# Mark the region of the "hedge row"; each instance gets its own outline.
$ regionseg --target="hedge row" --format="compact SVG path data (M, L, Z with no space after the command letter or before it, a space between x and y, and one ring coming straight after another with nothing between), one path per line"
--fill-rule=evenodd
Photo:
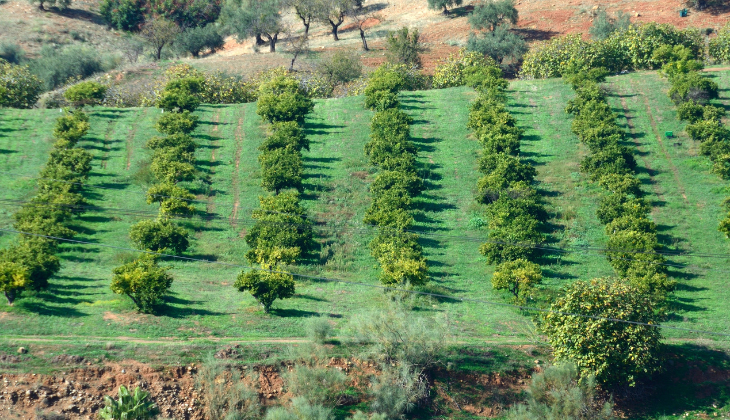
M78 233L72 223L74 215L83 214L87 208L87 203L82 195L83 184L88 178L91 167L92 155L87 151L76 146L78 142L89 130L88 116L80 110L72 112L66 110L64 115L56 120L53 135L56 140L50 153L48 161L41 171L36 195L14 215L14 228L19 231L39 235L68 239L73 237ZM10 305L24 289L40 291L48 288L48 281L60 268L60 260L55 255L58 245L57 240L38 236L20 235L14 244L0 252L0 288L4 293Z
M296 79L287 75L280 75L261 85L258 94L257 114L270 124L271 135L260 146L259 162L261 166L262 187L275 195L259 197L261 207L252 214L256 223L244 238L251 249L245 255L250 264L260 264L261 270L242 271L234 285L240 291L249 291L268 313L274 300L292 297L295 291L295 283L292 276L278 270L279 266L299 263L310 255L315 245L311 223L307 219L305 209L301 206L299 194L303 191L302 180L303 170L302 149L309 150L309 143L302 126L307 114L311 112L314 106Z
M633 25L623 31L617 31L604 41L586 41L578 34L555 38L531 49L525 56L520 76L524 78L541 78L560 77L565 74L568 68L577 63L587 69L594 68L605 68L613 74L624 70L652 69L661 67L661 63L654 58L655 50L663 45L683 46L689 50L693 58L701 58L704 52L704 39L698 29L678 29L668 24L647 23L642 25Z
M668 78L671 85L668 95L677 106L677 112L678 118L689 123L685 130L693 140L700 143L699 149L701 154L710 158L713 164L711 171L726 180L730 179L730 130L723 125L722 121L725 111L723 107L712 105L711 101L718 98L718 85L703 75L700 71L703 67L702 62L695 60L684 50L680 48L667 49L667 53L662 57L666 60L661 72ZM721 222L718 229L730 239L730 212ZM730 197L724 203L730 211Z
M371 120L371 139L365 146L365 152L371 164L380 170L371 186L372 203L364 218L364 223L378 227L378 234L370 243L371 255L380 262L381 268L380 282L387 286L418 286L426 284L429 280L428 267L416 234L408 232L414 221L411 211L412 199L423 191L424 185L416 170L416 160L418 149L410 139L410 125L413 119L399 108L398 92L406 87L407 81L402 74L386 66L382 66L373 73L365 90L365 107L377 111Z
M540 196L531 185L537 173L534 167L520 158L520 143L523 132L517 125L515 118L505 108L505 91L508 85L499 68L494 65L480 69L478 83L470 82L477 90L480 96L471 104L468 125L483 148L479 163L479 171L483 174L477 185L476 201L485 205L489 231L488 241L481 246L480 251L486 257L489 264L497 264L492 281L494 288L511 292L516 302L523 303L529 295L534 285L541 282L542 273L539 265L535 262L538 256L537 246L544 242L545 238L541 231L547 216Z
M605 226L605 231L609 238L607 245L607 257L614 270L623 278L627 278L635 287L661 297L673 289L675 282L667 277L664 257L656 252L661 248L657 239L657 227L648 217L650 206L643 197L640 182L635 175L636 162L633 149L622 144L626 141L626 133L616 122L616 115L612 112L600 84L608 73L607 69L595 69L588 71L582 70L563 76L571 84L577 96L569 102L565 111L575 116L571 129L591 152L580 163L581 170L606 190L599 201L597 216Z

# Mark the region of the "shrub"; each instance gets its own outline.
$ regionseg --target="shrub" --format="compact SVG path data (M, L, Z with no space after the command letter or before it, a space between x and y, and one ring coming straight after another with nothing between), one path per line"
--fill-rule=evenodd
M187 78L175 79L168 82L164 90L158 99L157 106L168 112L181 112L188 111L193 112L199 106L200 102L199 95L203 87L204 79L189 77Z
M332 325L329 320L325 317L321 316L312 317L308 320L307 327L307 334L311 341L318 344L322 344L326 342L332 332Z
M390 109L395 109L399 108L400 104L397 94L386 90L380 90L373 92L367 96L365 104L366 108L373 110L377 112L381 112Z
M489 58L486 58L481 54L461 48L457 54L453 54L438 64L434 72L433 81L433 87L438 89L443 88L462 86L467 84L465 71L468 69L480 69L495 66L496 62Z
M140 311L146 313L152 313L156 305L160 303L162 299L169 290L172 284L173 280L172 276L167 273L168 268L158 266L156 256L148 254L142 254L138 258L131 262L118 267L113 270L114 275L111 284L111 290L117 294L124 294L131 298Z
M635 385L637 380L659 370L658 356L662 331L654 327L617 322L608 319L619 319L642 323L659 324L659 312L654 300L628 283L613 279L597 279L589 281L576 281L566 288L563 295L551 305L552 312L543 314L542 327L550 342L557 361L574 361L583 375L595 375L598 382L607 386Z
M369 189L374 197L389 191L394 190L399 192L403 192L409 196L414 197L421 193L424 187L423 182L414 172L394 171L386 171L379 172Z
M411 31L406 27L404 27L397 31L392 31L388 33L386 41L386 54L390 63L418 67L422 66L419 54L425 50L420 43L420 36L417 28Z
M513 32L508 27L500 25L493 31L488 31L482 34L471 34L467 43L467 49L488 56L500 64L507 62L513 64L519 63L524 55L529 49L525 40L519 35Z
M486 257L489 264L501 263L505 261L511 261L519 259L532 260L537 253L536 247L543 243L545 239L539 230L540 223L532 217L526 216L520 216L513 219L510 223L498 226L491 230L489 234L489 242L482 244L480 248L480 253Z
M312 111L314 106L313 102L308 98L301 88L299 83L296 79L286 76L279 76L269 82L261 85L259 91L259 95L257 107L257 114L270 123L284 121L295 121L299 123L303 123L306 115Z
M598 180L598 184L609 192L618 196L628 195L632 195L636 197L640 197L643 194L641 190L641 181L632 174L620 174L612 173L601 176Z
M318 63L316 67L316 71L325 76L332 85L341 85L355 80L361 77L362 73L362 66L359 55L355 53L347 51L337 51L325 58Z
M26 284L26 288L34 290L42 290L48 288L48 280L59 271L61 267L59 258L54 255L56 244L41 238L21 238L18 242L5 249L0 252L0 261L7 263L11 263L16 264L26 269L30 282Z
M495 289L500 290L507 290L512 294L516 303L520 304L524 304L529 296L534 286L542 282L542 272L539 265L523 259L519 259L514 261L505 261L497 266L492 278L492 284Z
M536 168L528 164L522 163L520 159L503 153L488 153L483 155L479 162L479 170L486 175L480 179L477 186L478 190L475 198L479 202L486 204L496 201L499 197L501 192L509 188L513 184L518 182L531 183L537 174Z
M613 34L618 31L625 31L631 26L630 17L629 15L619 11L615 18L609 16L604 9L599 9L589 30L592 39L601 41L609 38Z
M147 204L160 203L160 216L170 216L181 215L185 216L194 214L196 210L191 203L196 197L186 189L170 183L155 184L147 190Z
M395 95L406 86L406 81L403 75L394 69L388 66L381 66L371 74L364 92L365 96L365 106L369 109L374 109L377 103L383 99L377 98L373 95L376 95L383 91L388 92Z
M150 168L152 172L159 181L172 184L186 180L193 180L195 173L195 168L193 164L195 159L193 154L177 148L166 148L155 151Z
M406 287L421 286L425 284L429 281L428 272L428 267L425 259L419 250L414 250L413 248L400 246L394 241L379 243L377 249L373 249L373 253L378 255L378 259L382 269L380 280L383 285L391 287ZM391 227L396 227L398 226L385 225Z
M137 30L145 20L146 4L146 0L104 0L100 3L99 12L109 26L121 30L130 31Z
M269 313L273 302L278 299L284 299L292 297L295 292L295 283L293 277L288 274L277 272L278 268L276 265L269 265L267 264L262 266L262 270L254 270L240 273L234 285L240 292L249 291L254 298L258 301L266 313Z
M291 148L280 148L261 153L259 156L259 162L261 166L262 187L266 190L275 192L277 196L282 189L294 189L303 193L302 176L303 178L303 166L301 153L295 149Z
M196 376L196 386L201 392L205 414L209 420L251 420L260 418L261 406L257 390L253 389L241 380L241 374L235 369L226 369L223 363L210 356L203 364Z
M9 306L12 306L14 301L20 292L27 287L31 283L28 271L26 268L17 263L4 261L0 260L0 289L4 294L7 300Z
M0 59L0 107L21 108L30 108L34 106L38 100L43 89L43 84L41 80L31 72L27 66L22 66L14 65Z
M159 119L155 125L155 129L160 132L167 135L182 134L190 134L197 127L199 118L187 111L184 111L180 113L166 113Z
M287 391L299 398L302 398L312 405L332 406L337 405L342 395L347 387L347 376L341 371L331 367L319 367L300 364L296 366L290 371L283 375L287 387Z
M309 150L309 141L301 127L297 122L291 121L286 122L278 122L271 125L272 135L267 138L259 148L260 151L265 152L287 147L298 151L304 149Z
M691 101L704 104L713 99L718 99L718 85L704 76L697 72L691 72L684 74L678 74L674 79L668 94L674 103L678 105L687 101Z
M411 199L408 195L398 191L386 191L374 197L372 205L368 209L363 220L364 223L393 229L402 230L409 228L413 222L413 217L409 212L411 204Z
M462 4L463 0L428 0L428 5L429 9L438 10L443 9L443 14L448 15L449 13L448 7L453 7Z
M18 44L10 43L0 43L0 59L4 60L9 63L17 65L21 63L25 58L25 53L22 49Z
M115 400L109 396L104 396L104 401L105 407L101 409L98 415L101 420L115 420L128 419L143 420L152 419L160 412L155 404L149 400L149 393L143 391L137 386L132 393L122 384L118 390L119 400Z
M77 110L72 113L67 110L64 115L56 119L53 134L60 144L58 145L65 148L70 147L74 147L78 142L82 138L86 135L90 127L88 116L80 110ZM54 153L61 153L61 150L55 150ZM81 153L86 151L79 150L77 153Z
M599 221L603 224L608 224L616 219L624 217L644 218L649 212L650 208L644 199L628 195L620 194L606 194L599 201L599 206L596 212Z
M143 220L132 226L130 230L130 238L139 249L144 249L159 252L171 252L179 254L187 250L189 246L188 233L185 229L176 225L172 222L166 219L160 219L158 220Z
M580 163L580 170L590 175L591 179L595 181L606 175L615 174L622 175L633 174L636 167L636 163L632 149L624 146L608 146L597 151L585 157Z
M173 21L179 26L185 28L203 26L207 24L215 22L219 17L223 1L221 0L149 0L149 10L151 15L164 17L166 19Z
M90 81L85 81L77 84L67 89L64 93L64 98L76 106L98 104L102 102L106 93L107 87L96 82Z
M179 51L189 53L195 58L199 57L201 52L206 51L213 53L223 48L224 44L224 39L213 24L207 24L209 25L190 28L180 33L175 41L175 45Z
M510 410L507 416L509 420L559 419L580 420L613 420L617 418L613 414L613 402L606 402L602 405L598 402L595 377L590 375L581 379L576 365L572 363L564 363L548 367L544 372L534 374L528 390L526 404L518 404Z
M323 406L310 404L306 399L300 397L292 398L292 405L289 409L281 407L275 407L268 410L265 417L265 420L334 420L334 416L332 410Z
M172 134L165 137L154 137L147 142L146 147L153 150L157 150L169 148L175 148L184 152L190 153L194 153L197 148L197 145L191 137L182 133L175 133L177 134Z
M419 372L406 364L402 364L396 367L384 365L380 376L371 379L370 393L373 399L371 406L374 411L389 419L397 419L414 410L419 403L428 396L428 388L426 380Z
M709 41L709 55L716 60L725 63L730 62L730 24L726 24L717 32L717 36L713 38Z
M85 46L76 45L72 45L62 49L56 49L49 47L45 47L41 50L40 57L33 62L31 66L32 72L38 76L43 82L46 90L51 90L75 79L81 79L89 77L96 73L102 72L111 68L111 66L105 65L102 57L99 52Z

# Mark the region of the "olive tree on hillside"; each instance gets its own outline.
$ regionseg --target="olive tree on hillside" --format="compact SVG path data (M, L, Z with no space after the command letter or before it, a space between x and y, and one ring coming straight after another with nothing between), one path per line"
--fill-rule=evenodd
M469 22L473 30L478 31L470 35L467 46L469 50L478 52L491 57L500 64L506 59L512 62L519 61L527 49L526 42L518 35L510 30L511 25L515 24L518 19L518 12L514 4L514 0L485 1L477 5L473 13L469 18Z
M153 50L154 56L156 60L160 60L163 48L172 44L175 40L180 32L180 28L172 21L160 18L149 20L143 25L140 33Z
M459 6L463 3L463 0L428 0L428 5L430 9L437 10L443 10L443 14L448 16L449 12L448 7Z
M228 29L236 38L239 42L251 37L262 38L269 44L270 52L276 52L276 45L279 39L279 35L285 30L285 26L281 18L281 12L283 5L282 0L231 0L224 8L222 14L222 19Z
M318 0L318 4L315 19L323 24L328 24L332 27L331 32L335 41L339 41L338 31L340 26L344 23L346 17L352 8L356 6L356 0Z

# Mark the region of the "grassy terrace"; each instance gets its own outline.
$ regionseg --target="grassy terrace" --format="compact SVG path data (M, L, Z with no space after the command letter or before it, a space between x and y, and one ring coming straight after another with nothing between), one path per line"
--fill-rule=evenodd
M112 271L130 252L91 245L63 245L63 269L52 282L51 291L20 299L13 308L0 299L0 343L45 342L65 346L122 341L144 345L192 346L216 340L256 343L262 349L301 337L304 319L314 315L328 315L343 325L356 311L382 305L385 298L379 289L298 278L296 298L277 302L271 315L264 314L249 295L232 289L240 268L199 262L168 261L176 280L160 316L138 315L128 298L113 294L109 288ZM475 94L467 88L403 93L403 107L414 117L413 140L421 147L420 162L428 178L427 189L417 201L417 228L428 233L421 235L433 278L431 289L461 297L505 302L505 296L492 290L490 278L493 267L486 266L477 249L486 232L477 228L478 209L472 198L478 175L476 168L478 146L466 129L469 102ZM627 126L639 151L640 177L654 205L652 216L659 226L665 248L699 254L727 254L730 243L717 229L728 184L709 173L709 160L697 156L697 147L686 135L665 92L669 85L654 73L637 73L609 79L610 102ZM586 150L570 131L571 118L563 111L573 92L559 80L513 82L509 107L526 131L522 153L537 166L539 187L549 201L551 246L569 248L574 252L545 255L545 287L554 290L574 280L613 275L604 255L586 247L603 247L606 238L594 214L599 192L579 171L578 164ZM368 184L372 173L362 150L368 138L371 112L364 110L360 97L319 101L306 126L313 146L305 153L306 175L305 204L314 218L328 222L317 229L321 247L318 261L293 269L298 272L378 285L377 272L367 246L374 232L360 223L369 202ZM200 144L197 157L202 180L192 183L200 201L199 208L217 216L213 219L185 221L195 233L189 257L246 265L244 236L260 194L257 155L266 131L252 104L229 106L202 106L197 113L203 123L194 135ZM89 202L106 210L87 213L77 220L82 233L77 240L129 248L128 230L139 219L155 217L158 209L145 203L149 153L143 146L156 133L153 127L159 109L91 109L91 131L82 145L96 155L90 183L106 188L88 188ZM19 208L14 201L32 197L36 177L50 150L52 124L59 110L0 110L0 227L11 228L11 214ZM669 261L680 267L669 270L680 282L669 325L720 332L730 331L728 275L728 258L670 257ZM460 341L475 344L527 343L537 339L530 321L516 309L502 306L420 299L416 305L422 312L447 312ZM725 105L729 105L730 73L717 72ZM667 330L666 335L674 339L696 339L698 334ZM13 235L0 235L0 246L8 245ZM675 131L676 139L663 138L664 131Z

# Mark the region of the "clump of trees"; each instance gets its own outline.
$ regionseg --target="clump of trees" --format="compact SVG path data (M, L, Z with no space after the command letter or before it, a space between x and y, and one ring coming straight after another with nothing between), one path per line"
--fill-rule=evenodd
M82 195L84 182L88 179L91 168L92 154L76 145L85 136L89 129L88 116L80 110L71 111L65 110L64 114L56 120L53 135L56 140L51 151L48 161L41 171L36 195L17 212L13 216L15 229L28 235L21 234L9 247L0 251L0 287L11 306L24 290L46 290L49 286L49 279L60 270L60 261L56 254L58 250L58 239L69 239L78 234L73 224L74 216L84 213L86 209L86 201Z
M518 21L518 13L513 0L501 0L493 1L479 2L469 17L469 22L474 32L470 35L467 45L467 49L478 52L493 59L500 64L518 64L528 49L527 44L521 36L511 30L511 26Z
M372 256L379 261L381 268L380 280L384 285L392 287L404 287L421 286L428 282L428 267L416 234L408 232L414 220L411 211L412 199L423 191L424 184L415 167L418 149L410 139L410 125L413 119L400 109L397 94L406 84L402 74L387 66L383 66L371 75L365 91L365 103L366 107L377 111L371 121L371 139L364 147L371 164L380 170L370 188L373 202L366 212L364 223L378 227L378 233L370 244Z
M584 158L580 165L581 170L606 190L599 200L598 218L605 226L605 232L609 236L607 258L617 274L626 279L635 287L660 299L673 290L675 282L667 277L664 257L657 252L661 249L657 239L656 225L648 219L650 208L643 195L635 175L636 162L633 156L634 150L622 144L625 139L625 132L618 125L599 83L603 81L609 72L604 68L587 69L580 63L567 70L564 79L575 89L576 97L568 103L566 111L575 116L571 129L589 149L591 153Z
M259 148L260 152L259 161L261 165L262 187L274 195L260 197L260 208L251 215L256 222L244 238L250 248L246 255L247 261L260 267L253 270L241 272L234 286L240 291L249 291L268 314L275 300L293 297L296 283L291 275L282 271L282 266L296 264L308 257L315 245L311 223L307 218L305 209L301 206L299 193L303 191L302 180L303 171L302 150L309 150L309 142L303 130L303 124L308 113L312 111L314 104L302 89L298 81L289 75L284 74L274 78L261 86L259 90L257 112L263 120L269 122L271 133Z
M484 205L490 231L487 242L479 248L489 264L497 264L492 280L494 289L510 291L516 303L524 303L530 297L534 287L542 281L542 272L536 261L538 255L536 247L545 240L541 231L547 215L538 193L531 185L537 173L534 167L519 158L520 142L523 132L517 125L516 120L506 109L504 92L507 86L501 70L494 65L488 67L466 66L462 64L453 71L452 81L445 77L444 83L455 84L467 83L476 88L480 96L471 104L468 125L483 148L482 155L479 161L479 169L483 175L478 182L476 201Z
M43 83L40 78L33 74L27 66L12 64L1 58L0 59L0 107L19 108L31 108L38 100L43 90Z

